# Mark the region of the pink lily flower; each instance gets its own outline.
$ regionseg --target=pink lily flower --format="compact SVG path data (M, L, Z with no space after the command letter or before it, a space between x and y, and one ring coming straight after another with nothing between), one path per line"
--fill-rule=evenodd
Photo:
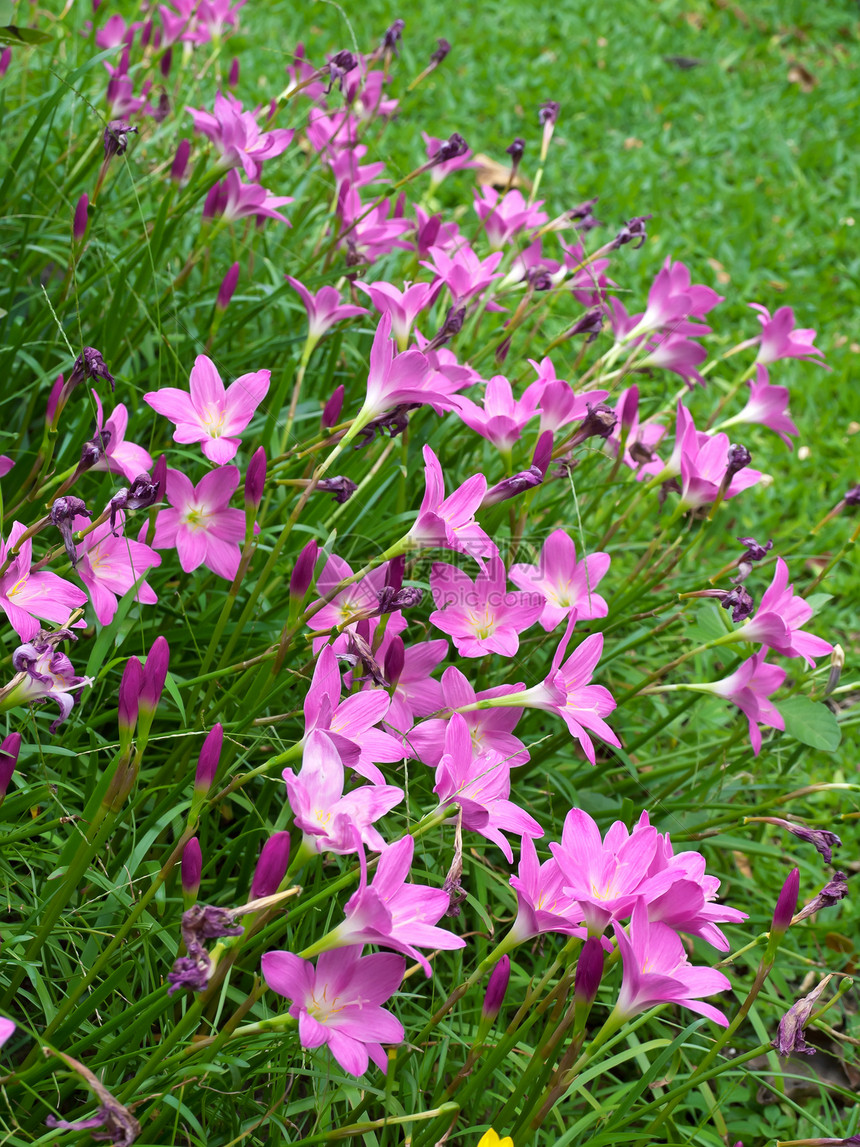
M14 467L14 460L8 456L0 455L0 478L4 477Z
M535 846L531 837L522 836L518 874L511 876L509 882L517 894L517 917L508 938L520 943L545 932L557 932L562 934L584 937L587 931L582 927L584 917L580 904L563 888L567 882L554 856L543 863L539 863Z
M449 720L445 741L445 751L436 769L434 790L442 807L455 803L460 806L463 827L476 832L497 845L511 864L513 859L512 849L504 833L512 833L518 836L542 837L544 833L537 821L510 800L510 767L492 752L474 760L469 729L462 715L456 712Z
M483 381L477 371L470 367L459 363L454 352L445 347L428 350L429 341L417 329L414 334L417 347L424 354L432 373L432 387L447 397L466 387Z
M769 650L764 646L755 656L743 662L735 672L720 681L711 683L698 683L687 687L695 691L710 693L723 697L737 706L748 717L750 741L755 755L759 754L762 743L760 724L780 731L785 729L784 720L778 709L770 702L769 697L781 687L786 677L786 669L764 662Z
M404 291L400 290L388 282L381 281L370 284L356 283L357 287L369 295L373 305L380 314L390 316L392 333L400 350L405 351L408 345L412 326L419 313L431 305L433 292L431 285L426 283L404 284Z
M523 393L520 403L524 406L532 402L536 405L540 415L540 424L539 433L554 432L564 426L583 419L588 415L590 407L602 402L608 397L608 390L595 390L576 394L567 381L558 379L531 383Z
M606 290L618 285L604 274L611 261L607 258L597 259L590 258L581 244L577 243L564 248L564 265L566 269L573 272L568 280L574 298L583 306L588 308L606 304Z
M387 314L381 318L375 334L371 351L366 397L353 426L363 427L383 414L401 404L429 403L447 410L451 404L445 394L430 387L433 379L426 357L417 350L411 350L395 355L395 346L390 337L392 322L391 316Z
M554 712L564 720L571 734L580 744L587 758L592 764L596 763L595 748L587 730L595 733L610 745L620 746L620 741L603 719L617 706L606 687L589 684L603 649L603 633L592 634L562 663L577 618L573 612L565 633L554 655L548 675L543 682L529 689L497 700L498 705L519 705Z
M135 601L146 604L155 604L159 598L144 579L147 570L161 565L161 557L145 544L116 534L107 521L84 536L77 546L78 558L77 573L87 588L96 617L101 625L109 625L116 612L118 600L138 583ZM78 516L73 521L73 530L82 530L89 525L88 519ZM124 516L121 511L117 516L121 530L124 523Z
M468 709L462 714L469 729L474 757L495 755L511 768L528 763L529 754L522 741L512 734L522 714L522 708L500 708L480 709L474 708L476 702L488 698L507 695L520 689L515 685L502 685L477 693L466 677L454 666L449 666L442 675L439 701L434 710L444 709L451 714L461 709ZM413 754L424 763L432 767L437 766L444 752L445 735L448 727L448 718L431 718L415 726L409 733L408 742Z
M384 586L388 567L387 563L374 570L364 578L346 587L310 618L310 624L315 631L337 628L341 630L352 629L355 623L379 612L379 594ZM317 580L316 589L324 598L343 580L352 576L354 572L348 563L335 554L331 554ZM320 639L324 645L326 639ZM311 604L316 605L320 599Z
M611 559L607 553L598 552L587 556L577 564L575 545L564 529L557 529L545 540L537 565L517 563L512 566L509 573L510 578L520 589L536 591L545 599L539 623L549 633L574 610L578 620L589 620L607 616L608 608L604 598L594 592L609 568Z
M466 243L450 253L438 246L431 247L428 253L431 261L422 261L421 265L434 272L449 290L455 304L464 302L481 294L494 279L501 277L501 272L495 272L502 258L502 252L495 252L482 261ZM502 310L497 304L490 302L487 307L488 310Z
M481 570L474 582L462 571L447 563L434 563L430 580L431 591L437 608L430 616L430 622L453 638L458 653L465 657L479 657L489 651L513 658L519 648L519 634L536 622L544 606L539 594L506 592L507 579L504 564L498 556L493 556L485 569Z
M474 205L476 212L484 225L484 229L492 249L497 251L504 247L515 235L524 230L531 231L536 230L548 221L548 216L540 210L544 201L528 204L519 189L512 189L501 195L496 189L490 186L484 186L480 191L474 190Z
M0 688L0 712L24 704L35 704L53 700L59 705L59 716L49 727L49 733L54 734L61 723L67 719L75 703L76 695L84 688L93 684L93 678L77 676L67 655L56 649L57 642L70 635L67 630L50 634L39 633L34 641L19 646L12 654L12 665L15 675L6 687Z
M665 427L656 423L647 422L641 423L639 417L639 387L633 386L619 393L615 408L617 422L612 432L606 439L607 446L617 455L623 437L626 444L622 462L630 468L636 470L646 461L653 462L655 448L667 432Z
M474 475L446 498L443 472L437 457L430 447L426 445L422 448L425 464L425 494L417 517L408 535L418 546L447 548L474 556L480 563L483 558L497 553L496 546L475 520L475 512L480 506L487 489L487 481L483 474Z
M710 332L710 328L702 324L686 321L691 317L702 317L724 300L717 292L703 285L691 284L689 269L681 261L673 263L668 256L663 267L657 274L649 292L647 307L634 328L626 336L629 340L645 333L668 329L672 335L702 335Z
M226 28L237 26L239 9L245 4L246 0L200 0L196 12L195 27L184 39L189 39L198 44L203 44L221 38Z
M417 204L414 208L415 214L415 243L410 245L416 249L419 259L428 257L432 247L436 246L443 250L458 245L463 239L456 223L444 221L441 213L430 216ZM444 163L432 169L431 172L444 167Z
M109 433L110 437L99 460L90 468L94 471L107 471L121 474L130 482L140 475L149 472L153 466L153 459L144 448L125 440L128 423L128 411L123 403L118 404L104 423L103 407L99 395L93 390L93 395L97 410L96 429L96 439L100 436L103 429Z
M729 951L731 944L717 924L726 922L741 923L748 918L747 914L731 907L713 902L720 884L719 879L705 874L705 859L698 853L692 851L681 853L671 859L672 868L680 877L664 892L647 900L648 921L664 923L676 931L700 937L720 951Z
M201 442L204 455L218 466L222 466L235 456L241 441L240 435L245 429L268 391L271 371L261 370L240 376L226 390L214 363L205 355L198 355L190 375L190 395L180 389L169 387L145 394L144 399L156 412L167 417L176 424L174 440L183 444Z
M789 435L797 436L800 432L788 412L789 388L769 384L768 369L759 362L756 367L757 376L756 381L750 381L750 396L748 402L740 412L722 425L750 423L764 425L778 434L789 448L794 449Z
M711 436L697 433L693 428L685 437L681 454L681 506L693 509L715 502L727 471L730 443L728 436L722 433ZM723 499L727 500L758 483L763 476L761 472L746 466L733 474L730 483L723 493Z
M229 507L229 502L239 483L240 473L236 466L226 466L207 473L196 486L180 471L167 469L166 498L171 508L161 510L157 517L153 549L176 548L184 572L191 572L203 564L219 576L232 581L238 570L241 554L240 544L245 537L245 513Z
M71 612L86 604L87 597L81 590L52 572L46 571L31 572L32 562L32 538L27 538L21 545L14 559L0 579L0 607L21 639L26 642L33 641L41 629L38 618L63 626L68 625ZM14 522L6 540L0 536L0 565L2 565L27 529L22 523ZM75 623L75 628L83 628L86 623L82 620Z
M258 219L273 218L291 226L289 220L275 209L294 201L290 196L276 196L257 183L246 184L242 182L237 170L231 169L220 183L215 184L208 192L203 206L203 218L223 217L229 221L233 221L253 215Z
M340 294L335 287L323 286L314 295L296 279L286 275L287 280L300 296L306 308L309 326L308 341L315 345L331 326L342 319L367 314L367 309L355 305L342 303Z
M681 376L691 389L695 381L705 386L705 379L696 368L708 357L706 349L701 345L682 335L674 334L655 336L647 341L648 352L644 357L637 359L637 367L645 369L653 367L668 370Z
M465 941L447 930L436 926L450 908L450 896L444 890L407 882L414 851L414 838L407 835L384 849L380 855L372 882L368 884L365 852L359 841L357 850L361 867L361 876L359 890L351 896L345 907L345 920L326 937L326 949L354 945L371 944L401 952L419 963L427 976L431 976L431 965L418 949L454 950L465 947Z
M815 659L832 652L832 645L824 640L804 632L802 628L813 615L813 609L803 598L795 594L793 585L788 584L788 566L782 558L778 558L772 582L762 597L756 615L746 623L739 632L743 639L765 643L782 656L803 658L811 668L815 666Z
M701 997L730 989L731 985L727 977L716 969L694 966L689 963L683 944L675 932L664 923L649 923L645 904L640 901L634 908L631 921L626 932L615 923L616 940L623 962L622 984L614 1014L627 1019L660 1004L673 1002L705 1016L723 1027L728 1027L728 1018L713 1005L702 1002Z
M436 667L446 658L449 646L447 640L439 639L405 645L401 637L392 633L393 616L390 620L376 655L385 668L385 676L392 686L391 705L386 717L386 724L403 735L411 730L417 717L425 717L443 706L442 684L430 676ZM400 663L399 648L402 648L402 667ZM396 645L398 652L393 652Z
M229 167L241 166L249 180L255 181L259 179L263 161L281 155L291 143L294 133L291 129L276 129L270 132L260 132L255 112L244 111L241 101L231 94L223 95L219 92L215 97L213 113L186 107L193 119L195 130L207 136L222 155L224 166Z
M749 304L757 312L762 331L757 339L749 340L760 344L756 362L766 365L783 358L799 358L813 356L824 358L824 353L813 345L817 332L812 329L800 329L794 327L794 313L792 308L787 306L778 308L772 316L767 308L759 304Z
M342 682L336 656L331 646L327 644L318 657L310 687L304 701L305 732L304 741L315 729L327 733L342 757L355 772L376 784L384 784L384 776L376 766L379 762L392 763L405 759L406 751L399 740L375 727L385 718L392 701L385 690L375 689L352 694L341 701Z
M477 433L488 440L503 453L508 453L521 435L523 427L536 415L537 394L527 390L519 400L514 399L510 382L503 375L495 375L486 383L483 408L466 397L458 396L454 401L455 407L463 422Z
M5 1017L0 1017L0 1048L8 1041L16 1029L15 1022Z
M342 244L349 251L362 256L369 262L400 247L408 247L408 243L401 237L412 228L412 224L400 216L397 208L390 218L391 204L387 199L369 209L362 201L357 190L344 183L339 192L337 210L343 221L345 234Z
M303 1047L314 1048L327 1045L338 1064L349 1074L358 1077L364 1074L371 1059L384 1073L389 1062L381 1043L399 1043L404 1037L403 1025L380 1005L398 991L405 969L404 957L383 953L361 956L361 948L357 946L320 954L316 966L287 951L270 951L261 957L262 972L268 987L293 1002L288 1013L298 1020L299 1039Z
M356 832L366 847L378 852L384 849L386 843L372 824L404 799L403 790L395 786L373 785L362 786L344 794L344 764L332 738L324 732L316 730L309 734L305 743L301 771L297 774L287 767L283 772L289 803L294 815L295 824L304 834L304 847L315 853L327 851L345 855L356 851Z

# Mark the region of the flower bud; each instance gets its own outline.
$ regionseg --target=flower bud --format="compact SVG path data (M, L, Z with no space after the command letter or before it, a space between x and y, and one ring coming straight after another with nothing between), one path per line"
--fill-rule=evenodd
M290 854L290 832L282 831L272 834L264 844L253 876L250 895L251 901L272 895L277 891L287 872Z
M228 270L223 279L219 288L216 301L216 308L222 312L226 311L237 285L240 271L240 267L238 262L234 262Z
M402 638L398 635L393 638L385 655L383 671L385 678L391 686L396 686L405 666L405 647Z
M73 223L73 234L75 241L81 241L85 234L88 222L89 196L84 192L80 197L76 206Z
M240 63L238 57L234 57L232 61L227 82L229 87L236 87L239 81L240 69Z
M190 155L191 145L190 140L186 139L182 139L179 144L171 167L170 178L177 183L182 183L186 172Z
M469 149L468 142L457 132L451 134L448 140L441 143L439 148L424 166L427 168L456 159L464 155Z
M168 670L170 653L168 642L163 636L158 636L153 643L146 660L140 692L140 707L149 717L148 726L158 706L164 687Z
M316 489L321 492L333 494L333 501L339 504L343 504L349 500L358 488L356 483L344 476L336 476L323 479L317 483Z
M161 74L165 79L169 76L172 64L173 49L170 46L161 57L159 65Z
M11 49L6 47L0 55L0 77L4 76L10 65L12 56Z
M506 148L506 153L510 155L512 160L512 168L515 172L523 157L525 148L525 142L522 138L518 137Z
M489 978L482 1009L482 1020L494 1020L498 1015L501 1009L507 989L510 977L510 959L509 955L504 955L495 966Z
M794 868L785 881L776 904L770 931L772 937L775 935L780 938L784 935L790 925L797 908L799 893L800 874L798 868Z
M451 44L445 38L437 38L437 47L430 57L431 64L437 66L443 62L451 50Z
M831 654L831 659L830 670L827 683L824 692L824 696L827 697L834 691L838 684L844 667L846 658L844 649L840 644L836 643L833 647Z
M336 425L339 419L343 405L345 389L342 384L335 389L325 405L321 419L321 429L328 429Z
M319 551L319 546L316 540L312 539L305 546L297 557L290 579L290 597L295 601L302 601L310 588L313 580L314 571Z
M589 1009L596 998L603 972L604 964L604 957L603 948L599 938L590 935L585 941L579 955L575 972L574 991L576 1003Z
M200 887L202 872L202 852L198 837L192 837L186 844L181 857L181 882L184 896L193 903L196 899Z
M2 804L17 763L21 742L21 735L17 733L11 733L0 742L0 804Z
M261 502L265 485L267 461L265 449L261 446L255 452L249 463L246 473L244 488L245 508L257 510Z
M138 132L138 128L130 124L127 120L121 119L110 120L104 132L104 144L105 158L110 159L117 155L122 156L127 150L129 134Z
M144 675L143 666L137 657L132 656L128 660L125 667L119 689L118 708L118 721L120 741L124 748L128 748L138 718L139 702Z
M194 783L195 794L207 795L217 775L223 741L223 726L217 722L210 731L204 742L199 756Z

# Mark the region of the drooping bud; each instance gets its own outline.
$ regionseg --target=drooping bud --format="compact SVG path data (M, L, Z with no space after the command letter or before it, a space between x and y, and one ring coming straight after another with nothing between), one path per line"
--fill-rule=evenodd
M61 535L66 553L73 567L77 565L77 558L76 549L73 537L73 521L75 516L81 516L90 517L90 513L81 499L73 496L58 497L51 506L50 515L51 524L57 527Z
M344 476L335 476L331 478L323 479L317 483L316 490L333 494L333 501L340 504L347 502L357 490L357 484Z
M744 581L749 575L755 562L761 561L773 547L774 542L771 538L763 547L753 537L739 537L737 540L747 547L745 551L738 560L738 572L732 580L739 582Z
M265 449L261 446L255 452L247 468L244 487L244 496L246 509L257 509L261 502L265 486L267 461Z
M430 59L432 65L437 66L443 62L451 50L451 45L445 38L437 38L437 49L431 54Z
M847 895L848 890L846 874L840 871L836 871L831 879L811 901L792 919L791 923L795 924L805 919L821 909L832 907Z
M324 407L321 418L321 429L329 429L336 425L339 419L343 405L345 389L342 383L333 392L327 401Z
M221 283L218 292L216 300L216 308L222 312L226 311L237 285L240 271L240 267L238 262L234 262L228 270Z
M585 941L579 955L575 972L574 991L576 1003L589 1009L596 998L604 967L604 952L599 938L591 935Z
M162 500L163 496L163 485L156 480L156 470L154 469L152 478L147 474L140 475L133 480L130 487L123 487L109 501L111 531L114 531L116 519L119 513L129 509L133 510L147 508ZM163 455L159 463L164 459Z
M800 874L798 868L793 868L786 879L778 897L770 930L771 937L781 938L790 926L798 905Z
M392 639L385 656L383 669L385 678L392 686L396 686L405 666L405 647L402 638L398 635Z
M510 959L509 955L504 955L495 966L489 978L482 1008L482 1021L494 1021L500 1012L508 986L510 977Z
M344 77L357 66L357 60L351 52L343 50L333 56L326 67L320 71L329 75L329 83L325 94L329 94L335 85L342 91Z
M182 890L188 906L195 901L199 891L202 875L202 850L197 837L192 837L186 844L183 850L180 865Z
M751 616L755 608L755 603L751 594L741 585L737 585L730 591L725 593L720 604L722 608L732 611L732 620L737 623Z
M807 995L796 1002L779 1021L778 1036L771 1044L776 1048L780 1056L786 1057L793 1054L815 1054L816 1048L806 1043L804 1029L824 989L832 978L830 973Z
M384 35L380 46L383 52L398 55L398 45L402 37L402 33L405 26L405 20L397 18L389 27Z
M303 601L312 583L316 563L319 552L319 546L316 540L312 539L305 546L297 557L290 579L290 595L293 600L298 602Z
M282 831L273 833L264 844L252 880L250 896L251 900L259 899L276 893L287 872L290 854L290 832Z
M186 139L182 139L179 144L171 167L170 176L171 180L181 184L183 182L189 161L191 146L190 140Z
M212 786L218 769L223 742L223 726L217 722L212 728L205 739L199 755L194 784L195 795L207 795Z
M609 249L614 249L637 240L634 249L638 249L642 247L647 238L646 223L652 218L651 214L639 217L633 217L621 228L609 245Z
M21 742L21 735L16 732L8 735L0 743L0 806L2 804L17 763Z
M459 158L469 150L469 146L466 140L457 132L451 134L447 141L443 141L437 151L424 166L424 169Z
M140 695L144 676L143 666L137 657L132 656L127 661L120 684L118 700L118 716L119 736L121 747L126 750L131 740L138 719Z
M227 82L229 87L236 87L239 81L240 69L240 63L238 57L234 57L232 61Z
M591 437L607 438L611 435L617 422L617 416L615 411L605 403L587 404L588 413L581 423L579 428L570 439L569 448L572 449Z
M516 137L510 145L506 149L506 153L511 156L512 164L512 174L516 172L523 157L525 148L525 142L521 137Z
M467 310L465 306L450 306L443 323L436 335L425 347L423 353L426 354L442 346L459 333L463 326Z
M115 156L125 154L128 144L128 135L132 133L138 133L138 128L130 124L127 120L117 119L109 122L104 133L104 147L105 157L108 161Z
M87 193L83 193L80 197L77 203L74 215L73 226L73 235L76 242L81 241L85 234L88 222L89 197Z

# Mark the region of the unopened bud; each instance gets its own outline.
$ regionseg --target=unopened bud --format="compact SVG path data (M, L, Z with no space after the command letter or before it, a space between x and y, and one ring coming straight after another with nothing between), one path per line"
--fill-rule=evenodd
M153 642L146 660L140 692L140 708L148 718L147 729L159 703L165 685L169 664L170 651L168 643L165 637L160 635Z
M238 57L234 57L231 63L228 79L228 86L232 87L236 87L239 81L240 67L240 63Z
M173 48L169 47L162 56L159 64L160 72L165 79L169 76L172 64Z
M217 774L223 742L223 727L220 723L216 723L205 739L199 757L195 775L194 788L196 794L206 795L211 788Z
M792 869L781 890L776 904L770 931L771 937L781 938L789 928L797 908L799 893L800 874L798 868Z
M18 732L7 735L0 743L0 804L2 804L17 763L22 737Z
M516 137L506 150L506 153L510 155L512 160L512 168L515 172L523 158L525 147L525 142L521 137Z
M85 234L88 222L88 218L89 196L84 192L80 197L77 203L74 215L73 226L73 234L75 241L81 241Z
M290 853L290 832L282 831L272 834L264 844L253 876L250 895L251 901L275 894L288 871Z
M182 889L186 900L193 903L196 899L200 886L202 874L202 850L197 837L192 837L186 844L183 850L180 864Z
M313 580L314 571L319 551L319 546L316 540L312 539L305 546L297 557L290 579L290 596L295 601L302 601L310 588Z
M244 496L246 508L251 509L257 509L261 502L265 486L267 461L265 450L261 445L255 452L249 463L246 473L244 488Z
M727 458L726 480L730 481L732 477L741 470L749 465L751 458L751 453L745 446L738 444L733 444L729 447Z
M549 123L554 124L556 123L560 109L560 105L557 101L546 101L542 104L538 114L538 121L540 125L544 126Z
M128 748L138 717L140 696L144 675L144 671L140 661L137 657L132 656L128 660L125 667L119 689L118 704L118 721L120 741L124 749Z
M495 966L489 978L482 1009L482 1020L494 1020L498 1015L501 1009L508 986L510 977L510 959L509 955L504 955Z
M442 142L438 150L429 160L425 167L431 167L463 156L468 150L468 142L457 132L451 134L447 141Z
M837 643L835 644L831 653L831 658L830 671L824 693L825 697L830 695L834 691L838 684L845 664L845 653L843 647Z
M856 485L847 491L844 496L845 505L854 506L860 505L860 485Z
M402 638L398 635L393 638L385 655L383 668L384 676L391 686L396 686L403 671L405 663L405 647Z
M585 941L579 955L575 972L574 991L576 1003L589 1009L596 997L604 969L604 955L600 938L591 935Z
M541 484L544 474L539 468L533 465L528 470L520 472L500 481L492 487L488 489L481 503L481 508L485 508L514 497Z
M216 308L223 312L227 309L237 285L240 271L240 267L238 262L234 262L225 275L220 285L216 300Z
M343 405L345 389L341 383L333 392L325 404L321 418L321 429L329 429L336 425L339 419Z
M182 183L185 175L189 160L191 148L190 140L186 139L182 139L179 144L171 167L170 178L177 183Z

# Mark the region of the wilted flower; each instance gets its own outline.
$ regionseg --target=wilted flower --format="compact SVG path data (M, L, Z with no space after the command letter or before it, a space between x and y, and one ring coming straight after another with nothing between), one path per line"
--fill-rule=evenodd
M848 891L846 874L840 871L836 871L831 879L801 911L792 919L791 923L795 924L824 908L832 907L847 895Z
M68 656L55 648L59 642L73 636L67 629L51 633L41 632L34 640L18 647L12 655L12 665L16 673L9 684L0 689L0 712L22 704L40 703L50 699L57 702L61 715L48 727L51 735L70 714L75 702L75 695L83 688L93 683L93 678L76 676Z
M783 1057L799 1053L813 1055L817 1049L806 1043L804 1027L808 1022L816 1004L824 989L832 978L832 974L826 976L811 992L796 1002L780 1020L777 1039L771 1043Z
M138 133L138 128L130 124L126 119L116 119L109 122L104 133L104 146L105 158L109 160L116 155L122 155L127 151L129 133Z

